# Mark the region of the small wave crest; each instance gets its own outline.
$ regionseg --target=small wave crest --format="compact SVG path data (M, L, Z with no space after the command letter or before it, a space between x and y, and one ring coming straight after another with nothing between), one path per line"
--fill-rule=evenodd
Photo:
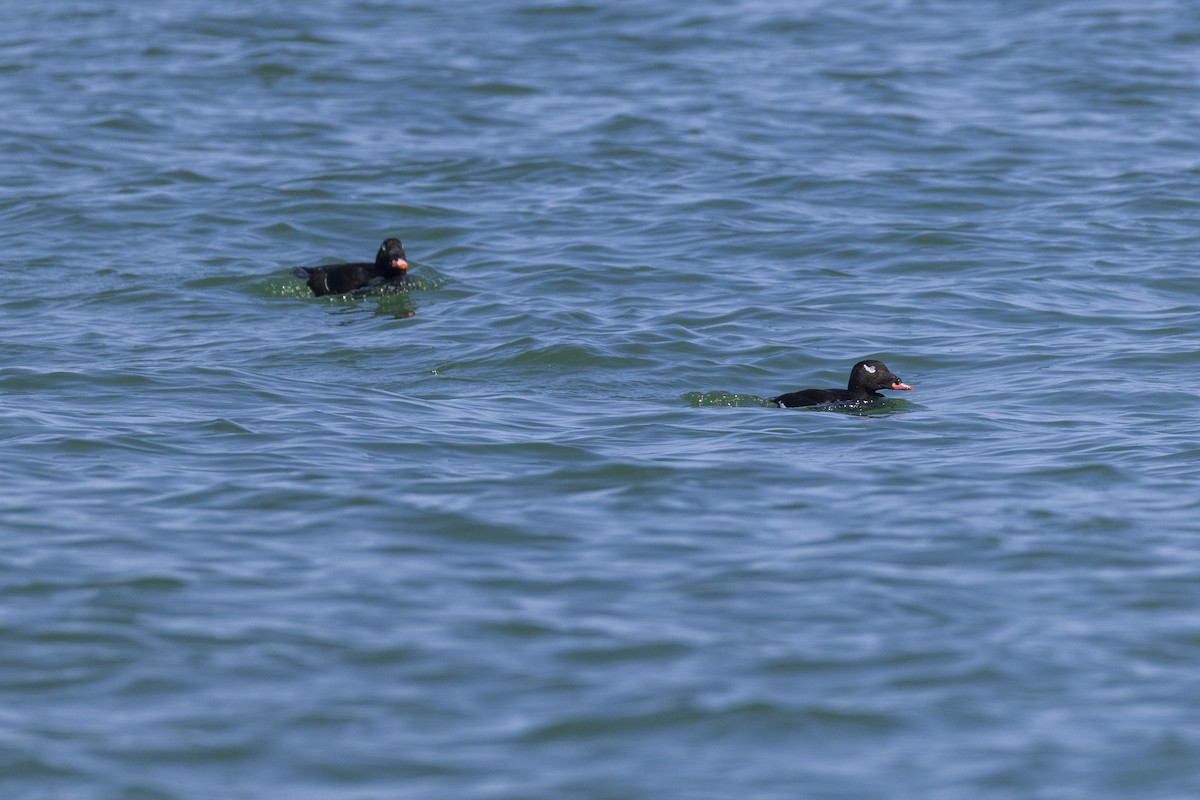
M693 392L685 393L682 398L694 407L742 407L769 406L773 405L763 398L755 395L733 393L724 391L712 391L708 392Z

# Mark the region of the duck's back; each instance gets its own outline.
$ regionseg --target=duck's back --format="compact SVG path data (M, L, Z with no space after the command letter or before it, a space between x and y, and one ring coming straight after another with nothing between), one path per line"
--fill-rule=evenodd
M770 399L769 401L781 407L798 407L845 401L853 399L850 391L839 389L807 389L781 395Z
M347 263L322 267L301 268L307 280L307 284L317 296L332 294L341 294L353 291L383 281L382 277L378 275L375 265L368 263Z

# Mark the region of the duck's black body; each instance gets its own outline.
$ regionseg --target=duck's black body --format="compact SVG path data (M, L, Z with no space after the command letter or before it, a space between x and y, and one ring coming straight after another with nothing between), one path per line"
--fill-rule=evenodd
M369 287L402 282L406 279L408 266L402 242L394 238L389 238L382 243L373 263L349 263L316 267L299 267L295 272L298 276L306 279L308 285L317 296L346 293Z
M808 389L787 393L770 399L769 402L781 407L798 407L840 402L873 400L884 397L875 390L879 389L912 390L912 387L905 384L879 360L864 360L854 365L849 378L847 389Z

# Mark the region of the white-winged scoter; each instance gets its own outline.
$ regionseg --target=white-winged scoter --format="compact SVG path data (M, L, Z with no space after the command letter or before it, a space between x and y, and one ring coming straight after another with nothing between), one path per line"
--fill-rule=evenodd
M879 360L864 360L855 364L850 374L847 389L806 389L788 393L772 398L768 401L780 407L796 407L838 402L874 400L885 397L874 390L882 389L903 390L913 391L913 387L906 385Z
M376 255L374 263L348 263L315 267L300 267L295 270L296 275L306 279L307 284L317 296L348 293L359 289L400 282L406 278L408 265L402 242L394 237L384 240Z

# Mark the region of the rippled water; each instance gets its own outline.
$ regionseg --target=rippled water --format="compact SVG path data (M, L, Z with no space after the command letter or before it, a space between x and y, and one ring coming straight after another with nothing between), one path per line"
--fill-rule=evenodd
M1200 504L1199 341L1200 15L1188 2L951 2L947 0L385 3L50 2L10 12L0 36L0 270L0 530L0 784L5 798L1191 798L1200 793ZM403 237L419 286L409 294L314 299L291 267L367 258L390 235ZM878 357L915 388L867 408L779 410L763 399L806 386L843 386L851 364Z

